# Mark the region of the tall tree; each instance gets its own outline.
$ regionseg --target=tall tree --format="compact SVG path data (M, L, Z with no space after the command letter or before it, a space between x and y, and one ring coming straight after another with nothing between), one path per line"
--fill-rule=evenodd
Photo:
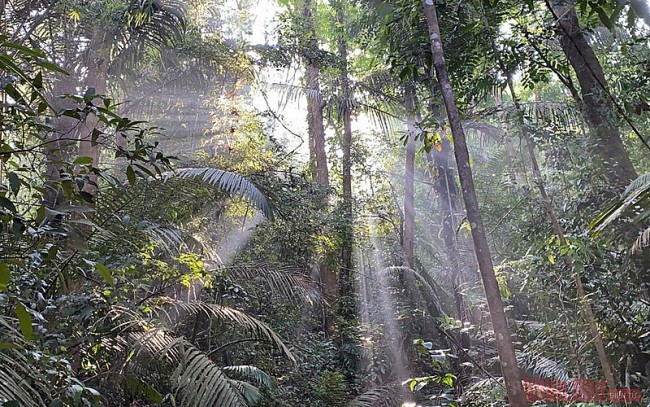
M532 168L533 180L540 194L546 212L561 245L565 247L569 246L564 229L559 221L550 198L546 190L545 184L539 167L534 149L534 144L527 124L524 119L525 113L518 98L511 73L507 70L506 65L497 46L494 32L488 22L482 1L480 7L481 20L488 39L491 43L496 62L506 80L506 85L512 99L522 137L527 149ZM579 274L576 274L576 286L579 300L582 304L587 321L609 391L616 392L616 385L606 353L601 334L596 323L591 303L587 297ZM569 268L575 269L572 259L568 254L565 258L565 262Z
M324 189L329 188L329 173L326 152L324 119L323 112L325 104L321 94L320 83L320 61L321 55L318 42L315 21L316 6L313 0L304 0L301 11L304 37L305 42L302 51L302 57L305 68L305 78L307 90L307 115L309 144L310 166L314 182ZM322 295L330 301L334 301L338 297L337 276L336 270L326 261L320 261L317 267L318 275L322 288ZM331 314L325 313L325 319L324 328L327 335L332 335L334 318ZM327 207L327 199L323 201L323 206Z
M414 178L415 164L416 138L418 134L418 130L416 120L416 91L414 82L410 82L405 85L405 105L407 113L406 151L404 181L404 222L403 245L405 255L406 265L413 270L414 267L414 251L415 229L415 205Z
M342 181L343 199L342 203L344 222L343 238L341 255L340 292L341 296L351 296L353 284L352 279L353 229L353 211L352 178L351 170L352 166L351 154L352 142L352 109L353 101L348 70L347 25L343 1L338 0L332 3L336 14L336 21L340 31L338 35L339 82L340 90L337 109L343 123L342 144Z
M304 0L302 7L302 13L305 36L305 48L303 52L303 59L305 66L305 76L307 91L307 101L309 136L310 164L314 178L317 184L326 188L329 187L329 178L325 144L325 129L323 117L324 102L320 91L320 71L319 60L320 56L314 19L315 7L313 0Z
M616 112L612 103L610 90L601 65L592 48L587 41L580 26L575 6L575 0L546 0L547 5L555 20L560 44L563 51L574 70L579 83L582 100L581 107L582 114L595 140L591 147L592 155L598 158L603 174L614 188L619 190L629 184L637 175L629 156L622 142L619 130L612 122L611 115Z
M424 0L423 5L431 41L432 57L453 137L454 147L461 187L466 208L468 221L470 222L476 255L486 295L496 339L496 345L499 355L502 373L505 381L509 405L517 407L527 405L514 348L497 281L475 190L465 135L447 71L436 9L433 0Z

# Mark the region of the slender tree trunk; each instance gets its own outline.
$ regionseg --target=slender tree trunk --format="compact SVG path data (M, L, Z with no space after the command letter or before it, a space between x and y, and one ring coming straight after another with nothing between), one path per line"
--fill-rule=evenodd
M408 116L407 121L405 169L404 180L404 222L403 247L405 254L406 266L414 270L414 259L415 219L415 205L414 178L415 164L416 138L418 134L418 130L416 126L416 105L415 84L410 82L405 85L405 105ZM412 276L406 276L407 280L407 287L410 289L415 287L415 283Z
M598 158L598 162L603 174L615 189L621 189L628 185L637 175L621 139L619 129L612 123L611 116L615 111L610 98L608 85L600 63L591 47L582 32L575 7L575 0L546 0L546 4L555 17L560 44L564 53L575 72L580 85L582 100L582 114L592 134L595 139L591 146L592 155Z
M516 359L515 352L490 254L485 231L475 191L466 140L447 71L435 6L433 0L424 0L423 5L431 41L433 60L436 71L454 140L454 149L463 197L464 198L468 221L470 222L476 255L486 295L496 339L496 344L501 364L501 369L505 382L509 404L516 407L527 405L520 374Z
M563 227L559 222L551 201L547 193L543 179L534 150L534 145L524 120L524 113L515 90L511 73L507 69L495 41L495 36L482 9L482 19L484 27L490 39L494 54L500 69L505 76L507 84L517 115L522 136L526 144L531 162L534 183L536 184L546 211L555 232L562 246L568 246ZM600 332L596 324L591 304L585 293L579 274L576 274L576 284L578 297L583 307L586 319L591 332L598 356L606 381L609 391L616 391L616 385L606 353ZM573 259L569 256L565 256L565 262L570 268L574 269Z
M96 95L106 95L108 90L108 53L104 51L106 48L104 44L103 34L99 30L95 30L88 55L87 62L88 71L85 85L88 88L94 88ZM90 115L86 119L79 127L79 140L78 152L79 156L90 157L93 161L93 166L98 167L100 163L101 143L105 141L100 139L92 139L93 130L99 126L100 122L96 116ZM96 195L98 191L96 175L91 174L89 178L96 185L86 185L83 191Z
M442 129L440 144L429 153L431 164L436 169L436 177L434 183L434 187L438 195L439 206L442 217L442 233L449 272L451 279L453 295L456 308L456 316L463 324L471 322L471 313L461 289L466 285L466 267L462 264L459 251L457 231L455 217L459 195L456 179L455 165L452 144ZM456 362L455 367L458 372L460 381L458 389L461 393L471 377L470 370L462 363L469 362L466 351L459 351L459 358ZM471 348L471 340L468 332L461 332L457 337L458 342L464 350ZM432 103L429 105L430 113L433 117L440 117L440 109ZM432 86L430 90L432 100L438 99Z
M338 48L340 63L340 76L341 96L339 102L339 111L343 118L342 163L343 189L343 214L345 223L341 257L342 263L339 277L340 283L340 296L353 296L352 267L353 237L352 189L351 160L352 132L351 121L352 97L348 74L347 51L347 41L345 33L341 33L338 42ZM337 23L343 28L347 26L342 4L337 1L336 12ZM345 310L342 316L351 318L350 310Z

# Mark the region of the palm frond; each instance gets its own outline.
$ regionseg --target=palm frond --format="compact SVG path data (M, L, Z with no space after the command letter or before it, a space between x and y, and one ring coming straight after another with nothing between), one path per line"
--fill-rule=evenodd
M556 361L543 356L537 352L521 352L517 354L517 360L520 367L533 373L543 378L564 382L569 382L571 379L571 374L566 366L561 362Z
M178 365L171 377L171 382L180 396L180 404L186 406L206 407L211 406L224 406L243 407L247 404L242 398L241 386L236 386L224 373L207 355L184 340L173 341L172 346L181 349L181 357Z
M226 366L221 369L230 376L248 379L262 386L270 387L274 385L272 378L266 373L262 370L254 366L250 365L236 365L232 366Z
M203 180L214 186L219 188L228 193L233 194L238 194L250 201L269 219L273 219L275 210L274 206L260 190L247 178L237 173L220 170L221 169L202 167L204 168L184 168L176 171L176 175L182 179L202 177ZM174 175L170 173L165 173L166 179Z
M440 299L437 293L436 286L434 286L435 282L431 279L424 276L423 274L408 267L402 266L392 266L384 268L381 272L412 273L420 282L422 285L424 293L430 306L433 307L433 312L436 314L431 317L440 317L445 315Z
M165 320L177 322L178 316L186 317L192 315L203 314L211 318L233 322L245 329L257 339L267 340L277 346L282 352L292 363L296 363L296 360L292 353L279 336L267 324L236 309L216 304L211 304L199 301L182 302L168 297L157 297L154 304L150 304L157 314L166 316ZM173 317L170 311L173 311Z
M646 247L650 246L650 227L648 227L640 234L634 243L631 249L631 253L634 254L641 252Z
M589 226L595 236L604 230L607 226L627 212L630 208L635 206L642 201L650 197L650 172L640 176L629 184L624 192L621 199L617 201L609 208L598 216Z
M347 404L347 407L391 407L395 405L399 402L399 390L401 386L398 382L374 388L361 394Z
M263 287L271 290L274 294L278 294L285 299L295 303L299 300L312 304L322 300L318 290L315 289L299 268L286 266L276 266L264 263L252 263L250 264L241 264L226 266L219 266L217 270L222 270L239 283L245 285L250 285L252 289Z
M27 358L23 349L25 343L20 333L14 327L18 324L12 324L4 317L0 316L0 346L0 371L0 404L10 401L16 401L22 406L40 406L46 404L40 395L49 394L49 387L47 381Z
M249 405L252 405L258 402L261 397L261 394L258 388L250 383L243 381L239 380L229 379L230 384L234 387Z
M139 377L166 376L180 405L201 407L206 406L244 406L254 404L261 396L259 390L253 385L242 380L250 380L261 385L269 386L273 384L271 377L256 367L247 365L223 367L217 365L210 357L183 337L178 337L167 329L152 327L131 312L124 313L114 309L113 316L121 316L135 323L118 325L122 333L118 338L126 339L110 347L121 354L129 354L124 364L124 368L128 368L130 373ZM235 319L244 324L251 321L239 314ZM229 375L239 378L234 380Z
M631 182L626 188L622 195L623 196L629 195L634 191L639 189L648 187L650 184L650 173L646 173L641 175Z

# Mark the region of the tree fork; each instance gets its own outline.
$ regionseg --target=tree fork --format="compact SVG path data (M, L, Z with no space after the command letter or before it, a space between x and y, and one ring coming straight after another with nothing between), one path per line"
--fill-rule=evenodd
M476 256L484 287L496 338L496 343L508 397L509 405L517 407L528 405L525 396L517 363L514 349L491 257L475 191L465 136L446 67L436 10L433 0L423 0L424 11L430 36L433 61L454 140L455 153L462 192L466 208L467 216L471 226Z

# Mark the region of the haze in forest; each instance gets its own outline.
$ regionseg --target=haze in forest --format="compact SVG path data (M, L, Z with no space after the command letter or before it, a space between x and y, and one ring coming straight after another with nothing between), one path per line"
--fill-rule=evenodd
M385 407L576 405L647 405L650 398L650 215L650 42L650 3L645 0L446 1L191 0L14 0L0 4L0 406L242 406Z

